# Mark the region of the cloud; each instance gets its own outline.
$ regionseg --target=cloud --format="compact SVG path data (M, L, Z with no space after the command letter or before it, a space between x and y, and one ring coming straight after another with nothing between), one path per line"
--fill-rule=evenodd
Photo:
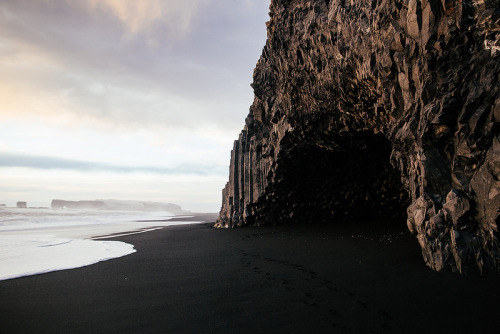
M87 1L83 0L81 1L86 2L94 9L100 9L102 10L109 9L112 14L126 25L130 32L134 33L147 28L162 17L163 8L160 2L156 0L144 0L140 1L130 0L89 0Z
M0 115L16 117L38 117L42 115L48 121L72 120L131 126L161 127L170 129L189 128L195 131L206 131L209 127L234 132L239 131L253 98L251 87L252 71L264 42L265 35L264 18L254 20L264 0L247 1L235 7L233 2L225 0L162 1L158 0L76 0L58 1L52 0L36 1L19 0L7 2L0 10L0 75L3 79L0 85Z
M0 167L24 167L45 170L61 169L62 170L73 170L86 172L89 171L105 171L119 173L132 173L136 172L155 173L166 175L224 175L224 171L219 167L215 166L197 164L183 163L173 168L153 166L120 166L102 163L67 159L47 156L25 155L9 153L0 153Z
M151 0L78 0L92 10L93 12L98 11L104 12L117 19L123 24L129 37L131 37L139 33L148 33L155 25L160 24L166 28L164 32L174 39L180 39L190 32L194 19L203 5L208 4L211 0L193 0L173 1ZM75 0L66 0L72 2Z

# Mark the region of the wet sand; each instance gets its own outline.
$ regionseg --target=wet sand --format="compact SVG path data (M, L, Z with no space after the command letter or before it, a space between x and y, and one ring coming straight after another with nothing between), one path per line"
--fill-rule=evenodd
M397 224L366 222L363 223L309 226L253 227L229 230L215 229L208 224L175 226L144 233L112 238L135 245L137 253L85 267L4 281L0 281L0 333L290 333L406 333L495 332L500 324L498 313L498 299L500 295L500 276L477 277L435 273L424 265L416 239L406 232L404 222ZM213 215L203 217L210 222Z

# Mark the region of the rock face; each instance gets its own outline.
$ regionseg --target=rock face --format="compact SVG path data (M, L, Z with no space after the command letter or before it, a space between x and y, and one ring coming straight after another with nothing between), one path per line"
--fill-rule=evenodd
M500 165L499 29L499 0L365 0L347 1L325 0L271 0L268 39L254 72L254 101L244 127L232 150L229 181L223 191L223 203L216 226L223 227L311 221L332 221L343 218L381 218L406 215L409 230L416 235L426 262L432 269L465 272L481 272L500 269L499 237Z

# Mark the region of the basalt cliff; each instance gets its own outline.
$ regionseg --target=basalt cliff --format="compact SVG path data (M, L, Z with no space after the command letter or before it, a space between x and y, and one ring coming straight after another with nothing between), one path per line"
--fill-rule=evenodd
M253 86L255 97L243 129L231 153L229 181L223 191L223 203L216 226L223 227L300 222L332 222L339 220L405 218L409 229L417 237L426 264L435 270L450 270L463 273L496 271L500 269L499 225L500 191L500 138L499 56L500 4L498 0L271 0L270 20L267 24L268 39L254 72Z

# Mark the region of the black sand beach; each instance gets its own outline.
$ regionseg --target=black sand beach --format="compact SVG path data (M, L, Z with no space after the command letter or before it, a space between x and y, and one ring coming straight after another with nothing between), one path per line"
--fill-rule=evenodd
M500 323L498 300L500 293L500 276L478 277L436 273L425 267L415 238L407 233L404 222L398 225L372 222L329 226L292 226L248 228L229 230L212 229L209 224L170 227L150 232L114 238L133 244L138 251L131 255L85 267L0 282L0 333L289 333L461 333L470 332L477 333L496 332Z

